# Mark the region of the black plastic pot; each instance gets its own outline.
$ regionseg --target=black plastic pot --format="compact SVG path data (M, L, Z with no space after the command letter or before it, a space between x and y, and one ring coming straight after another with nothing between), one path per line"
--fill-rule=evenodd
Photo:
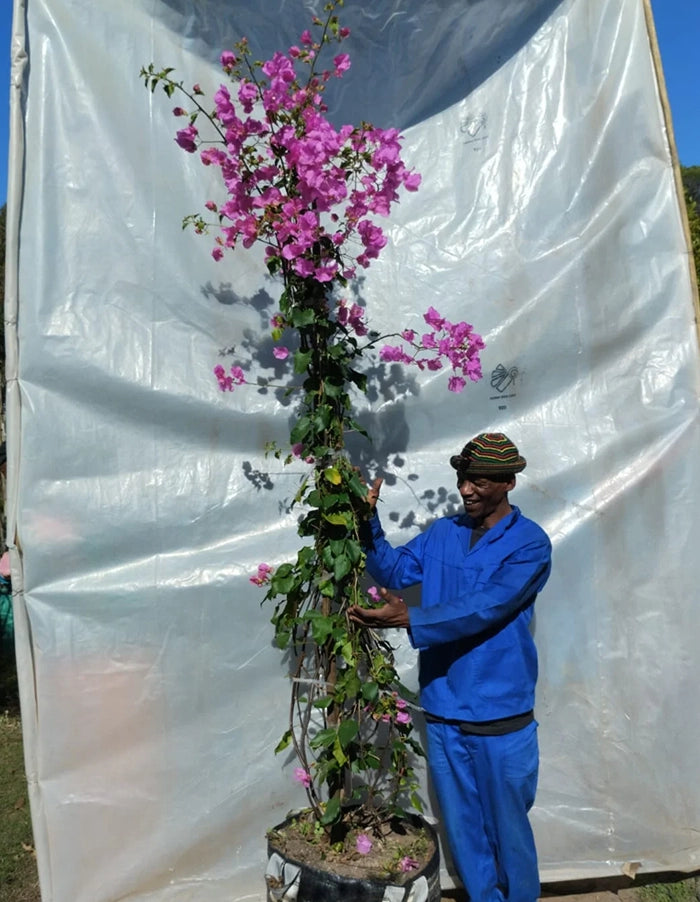
M418 816L409 815L407 819L413 826L421 826L429 832L434 842L434 852L427 864L420 870L411 873L404 883L397 885L386 879L361 879L344 876L290 859L275 843L274 838L268 838L267 902L362 902L417 902L440 902L441 897L439 877L439 850L437 834L432 826ZM282 830L291 821L291 817L273 829Z

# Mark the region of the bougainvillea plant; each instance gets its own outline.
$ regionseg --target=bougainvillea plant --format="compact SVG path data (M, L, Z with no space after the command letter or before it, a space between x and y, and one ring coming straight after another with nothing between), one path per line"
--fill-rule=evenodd
M216 261L261 241L268 271L282 281L279 310L270 321L276 359L289 362L289 384L299 387L299 399L287 451L275 447L273 452L309 467L295 496L301 545L295 561L260 565L250 581L268 589L265 599L275 605L273 618L277 645L292 652L290 723L276 751L292 746L299 761L292 775L305 788L313 818L337 839L360 829L375 834L408 803L420 809L412 761L422 751L412 734L412 721L389 645L372 632L356 628L345 615L350 604L375 604L377 591L365 589L361 528L369 513L366 487L344 448L348 432L365 433L353 415L352 394L368 390L362 355L436 371L449 366L448 389L458 392L481 377L479 354L484 342L468 323L451 323L431 307L425 314L425 334L406 329L388 338L368 330L364 307L343 295L350 281L377 258L388 239L376 219L388 216L401 191L417 191L421 178L401 160L401 137L395 129L382 130L366 123L335 128L328 119L323 93L351 67L347 53L337 53L328 69L319 66L324 50L350 36L334 12L342 0L326 4L326 21L316 18L295 45L263 62L253 61L245 38L220 56L225 79L208 104L199 84L190 88L172 78L172 69L144 68L141 73L147 86L183 100L172 112L186 122L176 133L177 145L220 171L222 200L206 200L208 214L185 217L197 233L214 235L212 255ZM222 391L233 391L249 382L244 368L236 364L213 369Z

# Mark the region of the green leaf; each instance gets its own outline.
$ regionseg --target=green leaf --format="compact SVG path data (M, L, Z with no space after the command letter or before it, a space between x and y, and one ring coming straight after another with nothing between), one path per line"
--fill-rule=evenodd
M422 813L423 809L422 801L415 791L410 796L411 803L414 809L421 813Z
M291 741L291 729L288 729L284 734L280 740L274 751L276 754L288 747Z
M349 527L352 525L350 516L342 513L324 513L323 518L329 523L333 525Z
M290 443L295 444L303 442L310 430L311 426L311 421L309 417L301 417L293 427L290 434Z
M365 682L362 687L362 696L364 700L370 702L375 700L378 696L378 686L376 682Z
M307 372L312 356L312 351L304 352L299 350L294 353L294 372L301 374ZM292 441L292 445L296 442Z
M314 426L319 432L329 428L331 426L333 419L333 413L330 407L324 405L319 407L313 419Z
M351 742L355 739L358 734L359 728L357 722L354 720L343 720L339 726L338 731L338 739L343 749L347 749Z
M339 819L341 809L340 806L340 799L337 797L333 797L328 801L323 815L319 821L325 826L335 822Z
M349 489L354 495L360 498L365 499L367 495L367 487L356 473L352 473L347 483Z
M314 703L314 707L322 709L326 709L332 705L334 700L332 696L326 696L316 700Z
M272 576L270 585L274 594L279 595L288 595L297 584L297 576L293 573L285 576L277 573Z
M328 467L324 472L324 478L330 483L334 485L339 485L342 481L342 477L339 471L334 467Z
M316 488L307 495L306 502L309 506L316 508L320 508L322 504L322 497L320 492Z
M361 683L359 677L354 669L348 668L347 674L343 684L343 688L347 698L356 698L361 692ZM341 653L348 665L352 665L354 661L354 655L351 643L346 643L342 646Z
M355 384L361 391L366 393L367 389L367 378L366 374L353 370L349 370L348 375L349 380Z
M329 494L324 497L321 507L324 511L330 511L338 508L349 507L349 497L344 493L340 493L338 494Z
M348 758L344 751L340 742L339 737L335 743L333 749L333 756L336 761L341 768L348 762Z
M362 558L363 552L361 544L352 539L346 542L345 551L350 560L354 565L359 563Z
M335 559L334 566L334 577L337 582L339 582L350 573L352 566L350 559L346 555L341 555Z
M332 399L336 399L345 394L345 388L343 384L336 384L327 380L324 384L325 395Z
M308 611L303 618L311 623L313 639L318 645L322 645L328 638L332 632L334 624L333 618L324 615L315 611Z
M318 732L309 742L310 747L314 749L323 748L321 747L327 748L335 743L337 736L336 730L332 729L323 729Z
M356 420L348 419L348 427L364 437L369 439L369 434Z
M290 319L292 324L295 328L303 327L312 325L315 321L316 317L314 310L309 308L296 308L292 310Z

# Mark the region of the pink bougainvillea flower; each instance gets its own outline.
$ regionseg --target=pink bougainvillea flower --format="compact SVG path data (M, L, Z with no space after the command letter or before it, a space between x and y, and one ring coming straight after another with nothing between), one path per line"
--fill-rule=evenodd
M217 379L219 386L222 391L233 391L233 379L227 375L223 366L217 365L213 371Z
M223 258L223 252L222 248L217 246L212 250L211 254L214 260L218 262Z
M223 51L220 57L220 62L222 67L227 73L231 72L236 63L236 58L235 54L231 51Z
M260 586L267 584L270 580L273 570L271 566L265 563L262 563L258 565L257 573L253 576L249 578L249 581L254 584Z
M251 82L243 82L240 87L238 92L238 96L243 108L244 112L249 115L253 110L255 101L258 99L258 90L256 85Z
M397 723L404 724L410 724L412 721L411 715L406 711L401 710L397 714L395 719Z
M177 117L186 116L187 112L181 107L180 106L176 106L173 110L173 115Z
M273 355L276 359L281 360L285 360L289 355L289 349L283 346L278 346L273 349Z
M372 842L366 834L358 834L356 841L356 848L358 852L363 855L367 854L371 851L373 844Z
M349 69L351 65L350 56L346 53L342 53L334 57L335 73L337 77L341 77L343 73Z
M191 124L184 129L177 131L175 141L182 149L190 153L194 153L196 151L197 147L195 139L198 135L198 131L194 125Z
M379 354L380 360L384 362L397 362L409 364L413 362L413 358L408 355L400 346L392 346L386 345L381 348Z
M451 376L448 381L448 390L455 393L460 393L464 389L466 385L466 381L462 378L457 376Z
M367 590L367 594L373 601L377 602L381 601L381 597L380 592L378 588L373 586Z
M230 375L227 375L224 366L220 365L215 366L213 372L217 379L219 386L222 391L233 391L235 386L243 384L246 382L244 373L241 367L237 366L231 366L230 371Z
M418 869L419 865L418 861L408 856L404 856L399 863L399 870L402 872L408 872L412 870Z
M311 777L308 771L301 767L294 768L293 779L297 782L301 783L307 789L311 784Z
M426 323L436 329L441 329L445 321L435 309L431 305L423 317Z

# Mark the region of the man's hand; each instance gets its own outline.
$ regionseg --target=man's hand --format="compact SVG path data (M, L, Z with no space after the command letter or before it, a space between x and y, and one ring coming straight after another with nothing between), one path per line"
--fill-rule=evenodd
M371 487L369 488L366 499L372 511L374 512L378 499L379 501L380 490L384 480L378 476L373 482Z
M363 627L384 628L408 628L410 624L407 607L401 598L388 592L385 588L381 588L380 593L385 604L378 608L362 608L356 605L351 606L348 610L348 616L354 622Z

